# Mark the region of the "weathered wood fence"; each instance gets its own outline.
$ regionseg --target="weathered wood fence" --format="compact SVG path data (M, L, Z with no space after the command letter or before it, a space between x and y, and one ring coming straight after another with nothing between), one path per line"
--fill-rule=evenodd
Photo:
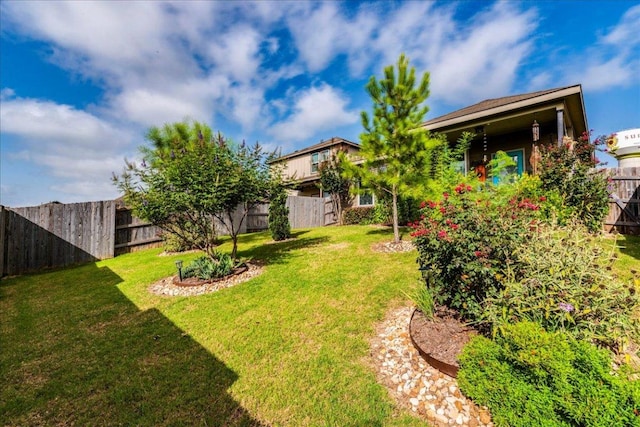
M610 208L604 224L605 230L609 232L614 231L624 234L640 235L640 167L634 167L632 168L616 168L608 169L607 171L612 180L610 187Z
M161 229L132 215L132 210L125 208L117 208L115 218L115 235L114 256L122 254L152 247L156 247L162 243Z
M115 201L100 201L94 202L67 204L52 203L35 207L15 208L7 208L0 206L0 276L26 273L48 268L61 267L84 262L113 257L114 251L115 219Z
M102 201L70 204L53 203L34 207L18 208L7 208L0 205L0 276L20 274L114 257L120 254L162 245L161 229L133 216L130 210L113 201ZM290 210L289 217L292 228L308 228L328 225L335 222L332 205L328 199L294 196L288 196L287 204ZM268 226L268 204L262 204L250 209L240 231L241 233L266 230ZM227 234L226 229L220 224L216 224L219 235ZM237 213L234 221L240 221Z

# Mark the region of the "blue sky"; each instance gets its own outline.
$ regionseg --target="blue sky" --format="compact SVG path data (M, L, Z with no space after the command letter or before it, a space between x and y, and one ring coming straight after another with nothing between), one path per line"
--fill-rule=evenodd
M357 142L361 131L359 111L372 109L364 87L370 75L380 75L384 65L395 63L400 53L405 52L419 73L430 71L429 119L490 98L582 83L589 125L595 136L640 126L640 3L636 1L587 1L333 2L197 2L1 1L0 6L0 203L10 206L29 206L56 200L65 203L116 198L118 194L111 182L111 172L121 172L125 158L136 159L148 127L187 118L202 121L234 140L260 141L265 147L286 153L337 135ZM616 160L604 157L613 167Z

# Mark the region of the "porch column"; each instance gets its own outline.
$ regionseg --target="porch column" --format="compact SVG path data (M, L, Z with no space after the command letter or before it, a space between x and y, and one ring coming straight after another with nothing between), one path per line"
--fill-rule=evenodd
M561 107L556 109L557 123L557 143L559 147L562 143L564 135L564 111Z

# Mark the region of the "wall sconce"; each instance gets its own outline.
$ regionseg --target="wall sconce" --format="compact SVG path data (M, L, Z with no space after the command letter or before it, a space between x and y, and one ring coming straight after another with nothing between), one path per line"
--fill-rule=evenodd
M535 119L532 125L532 131L533 141L534 143L538 141L539 141L539 125Z
M180 282L182 282L182 271L183 261L181 260L179 260L175 262L176 268L178 269L179 277Z

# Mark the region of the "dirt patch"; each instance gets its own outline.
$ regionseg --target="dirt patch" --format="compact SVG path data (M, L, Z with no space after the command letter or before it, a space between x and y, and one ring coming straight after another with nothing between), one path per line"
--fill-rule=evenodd
M438 310L433 319L428 319L419 309L413 316L410 328L412 338L416 345L425 353L435 359L458 368L458 357L462 350L465 344L469 342L472 337L478 334L477 331L459 320L452 312L445 310Z
M397 243L393 242L387 242L377 243L371 246L372 251L380 253L398 253L409 252L415 250L415 247L413 243L408 241L401 241Z

